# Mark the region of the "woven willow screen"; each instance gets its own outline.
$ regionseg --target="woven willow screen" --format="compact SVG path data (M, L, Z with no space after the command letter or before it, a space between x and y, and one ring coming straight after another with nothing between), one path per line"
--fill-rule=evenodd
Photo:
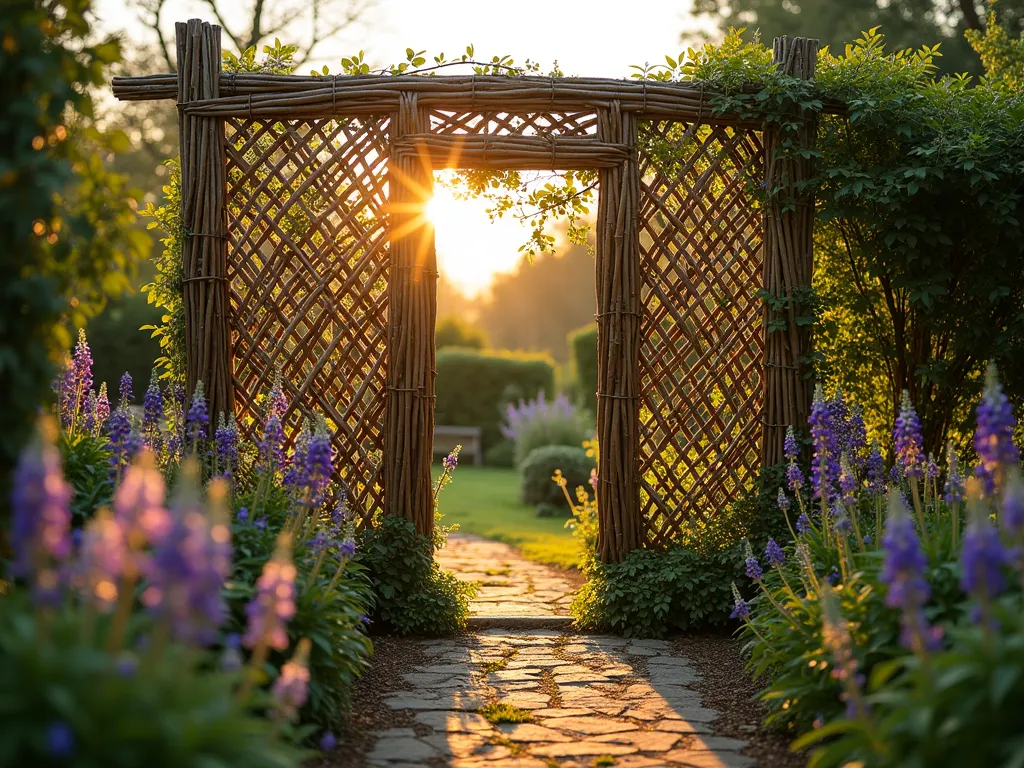
M266 121L227 119L227 205L229 241L230 325L233 351L235 403L241 425L260 425L264 408L259 399L270 389L277 365L293 406L285 421L294 427L314 413L325 416L334 439L340 478L349 492L350 506L363 520L384 504L381 474L386 377L388 230L385 209L387 201L387 117L370 120Z
M759 464L762 350L761 265L762 215L749 188L763 176L763 149L757 132L721 126L662 122L649 124L642 135L640 229L641 271L644 310L641 331L640 495L649 543L669 544L688 517L703 518L722 507L750 482Z
M800 365L807 339L799 333L762 335L776 319L756 296L761 286L778 298L809 282L811 206L759 208L751 191L766 176L770 185L797 189L808 168L773 148L776 137L757 123L711 111L706 93L686 83L502 76L406 76L306 77L220 72L220 28L195 20L177 26L178 74L115 79L113 92L122 100L176 99L181 135L187 383L208 382L212 412L233 410L250 429L262 419L262 400L279 366L294 404L287 418L293 427L314 414L324 415L334 435L338 472L363 525L379 510L411 520L427 535L434 524L430 470L435 372L436 256L424 209L432 192L433 170L596 170L599 175L595 271L599 346L597 431L600 442L598 556L618 562L634 547L670 544L687 519L711 515L750 481L759 461L779 456L783 431L807 405ZM778 39L775 54L779 66L800 77L813 72L815 41ZM813 140L813 116L802 135Z

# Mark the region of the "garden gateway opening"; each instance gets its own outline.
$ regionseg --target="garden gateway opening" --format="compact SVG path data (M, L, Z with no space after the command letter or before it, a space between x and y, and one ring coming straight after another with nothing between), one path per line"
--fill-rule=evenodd
M599 171L595 280L598 329L599 557L615 563L637 547L667 545L685 520L714 514L752 479L759 464L781 461L785 428L806 421L811 395L801 362L809 347L806 332L795 322L792 295L811 284L813 201L802 195L800 181L809 175L807 152L816 130L809 111L796 134L714 109L714 94L685 83L521 76L344 75L319 77L221 72L220 27L193 20L176 25L178 73L114 79L114 94L122 100L175 99L179 110L184 246L184 301L188 389L203 381L212 412L235 412L243 428L259 422L260 400L281 365L293 404L287 419L293 427L314 410L325 415L333 432L339 471L364 526L377 510L411 519L419 532L430 534L434 517L431 488L437 271L432 229L424 215L436 169ZM817 41L779 38L774 59L787 74L806 78L813 74ZM761 206L757 190L787 190Z

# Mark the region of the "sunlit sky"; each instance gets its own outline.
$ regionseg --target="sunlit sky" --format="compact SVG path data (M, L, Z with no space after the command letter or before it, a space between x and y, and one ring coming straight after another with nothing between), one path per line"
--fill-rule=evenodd
M379 0L364 22L319 46L315 60L337 72L340 57L363 49L372 68L403 60L406 47L427 51L429 56L442 52L452 58L472 42L478 58L510 53L519 63L528 58L539 63L546 72L555 60L567 75L627 77L630 65L663 61L665 53L675 55L684 48L679 35L706 27L689 16L689 0L633 0L625 4L608 0L520 0L498 3L481 0ZM486 289L495 273L511 270L519 260L517 250L528 235L523 225L512 218L490 224L482 201L455 201L447 191L440 187L429 211L435 224L439 266L446 276L466 293L474 294ZM148 39L124 0L98 0L96 5L103 29L127 31L132 40ZM173 21L196 17L213 20L208 4L198 0L167 0L165 33L173 39ZM218 0L228 19L245 17L242 8L252 4L241 0ZM154 71L163 71L160 60L153 58ZM289 3L305 0L268 0Z

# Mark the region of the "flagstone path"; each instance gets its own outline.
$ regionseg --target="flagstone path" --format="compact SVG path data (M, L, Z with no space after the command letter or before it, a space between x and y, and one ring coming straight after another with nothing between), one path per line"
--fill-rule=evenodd
M562 570L524 559L517 550L505 544L467 534L453 533L449 537L447 546L435 555L442 567L453 572L462 580L477 582L480 588L471 606L470 615L476 617L541 617L568 616L568 606L575 587Z
M544 617L555 622L566 615L573 584L564 572L526 561L511 546L457 533L437 556L443 567L483 586L471 609L475 618L494 619L499 625L451 638L395 641L401 649L389 648L371 699L376 712L368 716L357 749L341 760L344 765L368 765L376 768L451 767L543 768L681 766L692 768L745 768L756 764L745 740L716 735L715 722L723 714L702 703L697 670L675 644L665 641L571 634L568 628L511 628L526 617Z
M692 768L744 768L755 765L754 759L741 753L747 742L714 735L714 723L721 713L703 706L699 695L691 686L698 679L695 669L667 641L633 640L604 636L564 636L556 630L519 632L491 629L472 635L417 643L423 660L401 676L404 684L384 697L383 704L401 716L403 725L372 732L373 745L366 759L367 765L387 768L422 766L537 768L592 766L688 766ZM524 722L500 722L485 716L497 704L509 705L507 713Z

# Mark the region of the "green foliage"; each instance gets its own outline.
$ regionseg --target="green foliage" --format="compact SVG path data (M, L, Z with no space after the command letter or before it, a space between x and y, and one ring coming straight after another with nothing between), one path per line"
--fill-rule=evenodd
M691 550L678 548L663 551L635 550L620 564L591 563L586 569L587 582L573 597L571 611L580 630L607 631L627 637L662 637L670 632L723 626L727 623L731 605L730 583L742 573L743 558L739 546L702 556Z
M61 435L59 446L66 480L72 487L71 507L74 525L79 526L93 517L97 509L109 505L113 495L114 485L111 473L111 454L107 447L108 438L84 434L69 435L65 433Z
M594 414L598 413L596 394L598 382L598 332L596 323L591 323L569 333L567 338L569 346L572 375L579 396L584 407Z
M554 365L548 358L538 355L519 355L496 353L483 353L461 349L448 349L438 352L436 360L437 371L435 423L442 425L467 426L479 426L483 429L482 439L485 450L501 440L500 424L503 406L524 397L531 397L542 391L551 396L554 386Z
M149 304L144 293L133 292L118 300L112 301L103 312L90 320L86 327L94 361L94 374L97 382L107 382L110 390L115 392L122 373L128 372L133 378L136 402L141 402L155 362L160 354L160 346L145 332L139 330L146 326L154 326L160 321L161 313L157 308Z
M161 205L148 204L142 215L153 220L146 226L150 229L159 228L165 235L160 239L163 249L154 258L155 274L153 281L143 286L148 302L163 310L160 323L141 326L142 329L152 331L152 337L159 340L161 355L156 361L163 372L162 376L183 380L185 376L185 321L183 301L183 265L184 226L182 221L180 163L175 158L165 164L169 171L169 182L163 188L164 197Z
M584 448L567 445L549 445L534 449L528 454L519 467L521 476L520 497L523 504L539 504L543 502L562 505L563 495L561 488L551 479L559 469L572 488L588 484L592 470L596 470L596 464L593 458L589 456Z
M507 703L501 702L491 702L477 710L483 717L493 724L508 723L521 723L532 722L533 718L530 712Z
M358 560L367 570L376 596L373 618L380 628L402 635L423 635L430 636L454 634L464 629L468 618L469 602L476 589L473 585L460 581L451 573L443 570L433 558L433 543L423 535L416 533L413 523L402 518L387 516L363 534Z
M439 350L446 347L456 347L481 350L487 347L486 335L478 328L466 322L455 316L449 316L438 321L435 332L435 347Z
M328 730L334 729L350 703L351 684L366 668L373 649L365 630L365 619L373 603L373 592L364 568L352 560L337 562L322 563L317 568L317 557L307 549L295 552L296 578L296 613L287 626L290 648L294 648L302 637L311 640L309 698L300 715L302 723L315 723ZM265 529L254 525L251 514L246 521L235 521L231 527L234 550L233 577L227 593L232 617L229 630L241 634L246 623L245 608L255 593L255 586L265 564L273 555L278 534L289 521L290 501L280 486L275 483L265 495L255 491L237 498L236 508L259 509L268 517ZM270 655L269 663L277 670L288 660L289 655L277 652ZM261 486L257 478L254 488Z
M59 0L44 4L31 0L15 0L5 4L0 23L0 86L6 105L0 120L0 314L0 387L6 400L0 415L0 506L7 503L6 485L15 457L29 435L40 406L46 401L60 352L70 344L64 318L76 323L102 306L106 296L127 288L133 265L146 246L144 234L129 229L134 216L123 178L106 172L102 163L106 153L128 149L124 134L104 135L92 123L91 87L106 83L105 68L120 57L115 39L93 37L88 16L91 5L88 0Z
M984 31L972 30L967 31L965 36L980 58L984 67L986 75L994 85L998 85L1012 91L1024 88L1024 24L1019 30L1018 36L1014 38L1009 28L999 23L996 13L996 0L989 0L989 12Z
M964 40L964 35L980 24L975 2L950 4L936 0L904 0L898 3L880 3L875 0L804 0L797 5L781 0L692 0L693 13L709 17L722 33L727 33L730 27L743 26L759 31L761 39L769 43L778 35L800 36L817 39L835 51L842 51L845 44L866 28L881 26L897 48L915 47L925 43L941 43L946 71L980 73L979 63ZM1024 4L1017 0L1000 0L998 7L1003 20L1018 30L1024 17Z
M83 642L83 611L67 609L51 613L45 622L37 616L23 593L3 596L0 617L0 675L11 694L0 698L0 766L94 765L109 768L136 768L140 765L171 768L206 765L239 768L287 768L299 766L309 754L278 741L272 721L254 714L235 694L242 672L220 672L210 653L171 645L158 654L110 654L95 637ZM72 734L71 756L55 756L50 747L51 727L65 725ZM134 634L129 641L143 639Z

